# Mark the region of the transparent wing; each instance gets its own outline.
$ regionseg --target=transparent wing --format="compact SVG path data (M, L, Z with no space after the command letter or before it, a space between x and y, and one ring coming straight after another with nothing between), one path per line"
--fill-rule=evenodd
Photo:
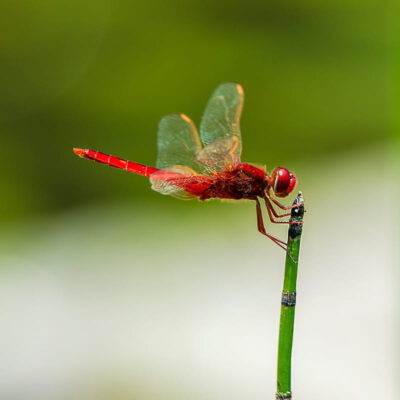
M202 173L205 171L206 167L197 160L196 155L202 148L200 138L197 130L190 118L183 114L172 114L162 118L159 124L158 133L158 149L157 168L164 169L177 165L184 165L195 171Z
M197 174L193 169L183 165L175 165L166 169L157 171L150 176L150 180L153 190L165 195L170 195L182 199L192 199L200 196L203 191L210 187L212 182L208 177Z
M156 191L162 194L166 195L170 195L177 198L182 199L192 199L196 198L196 196L187 192L184 187L191 177L197 175L196 171L186 166L180 165L175 165L159 171L153 174L150 178L151 188Z
M241 144L240 123L240 118L243 106L244 98L244 93L241 85L234 83L224 83L217 88L210 99L206 107L200 126L200 132L201 138L204 148L197 151L197 159L204 164L209 166L213 165L216 170L220 170L239 164L242 148Z

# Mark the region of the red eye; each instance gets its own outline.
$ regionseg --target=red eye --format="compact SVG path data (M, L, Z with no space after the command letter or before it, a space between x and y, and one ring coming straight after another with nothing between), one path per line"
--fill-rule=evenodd
M288 195L294 188L296 184L296 179L293 173L292 173L283 167L278 167L274 169L269 182L273 189L276 196L280 197L284 197Z

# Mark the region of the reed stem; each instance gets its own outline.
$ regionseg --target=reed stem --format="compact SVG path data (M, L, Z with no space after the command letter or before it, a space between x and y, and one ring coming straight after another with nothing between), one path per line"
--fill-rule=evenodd
M291 361L294 323L296 299L296 286L300 245L302 230L302 224L298 223L289 225L288 238L288 253L286 257L283 290L282 294L280 322L278 352L277 375L277 388L276 399L292 399L291 382ZM304 211L304 205L292 209L291 214L290 221L298 222L302 222ZM304 200L300 191L292 205L302 204Z

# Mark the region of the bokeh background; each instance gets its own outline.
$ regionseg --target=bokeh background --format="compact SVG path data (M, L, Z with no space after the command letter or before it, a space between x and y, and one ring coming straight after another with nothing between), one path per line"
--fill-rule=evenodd
M399 100L396 96L398 33L395 7L378 1L302 0L291 4L279 1L231 1L21 0L0 0L0 135L1 139L0 278L0 399L103 400L208 399L253 400L273 398L284 252L257 233L254 203L184 202L151 191L147 179L76 158L71 147L91 148L150 165L155 164L157 123L164 114L184 111L198 124L207 100L217 85L230 80L242 83L246 94L242 125L244 160L273 167L282 164L296 173L307 204L298 286L298 301L293 360L293 389L297 399L362 399L395 398L398 388L398 298L396 292L398 249L398 173L396 134ZM270 231L285 238L286 228L270 226Z

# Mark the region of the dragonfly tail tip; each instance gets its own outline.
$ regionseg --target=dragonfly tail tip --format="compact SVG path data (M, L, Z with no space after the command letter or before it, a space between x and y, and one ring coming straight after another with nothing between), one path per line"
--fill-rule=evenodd
M79 148L73 148L73 152L80 157L84 158L83 157L85 156L86 152L86 150Z

